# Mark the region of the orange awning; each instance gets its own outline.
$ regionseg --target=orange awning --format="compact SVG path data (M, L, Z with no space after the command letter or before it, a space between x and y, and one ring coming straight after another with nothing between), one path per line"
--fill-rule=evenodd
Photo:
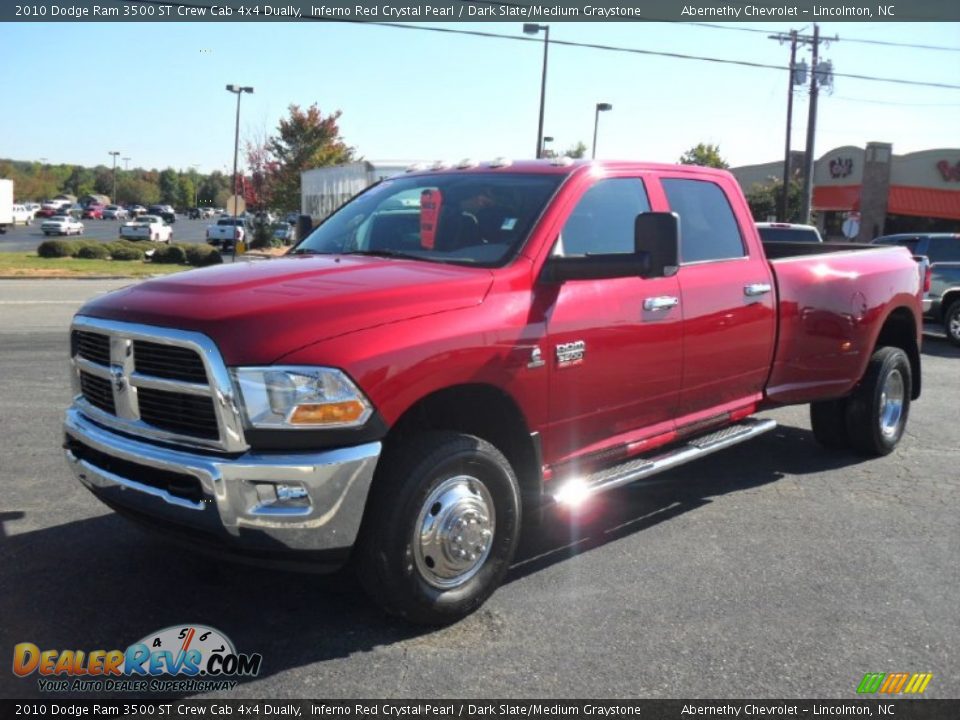
M861 185L846 185L844 186L814 186L813 191L812 205L814 210L836 210L849 211L859 206Z
M956 190L949 190L900 186L891 186L889 192L887 213L891 214L960 220L960 187Z

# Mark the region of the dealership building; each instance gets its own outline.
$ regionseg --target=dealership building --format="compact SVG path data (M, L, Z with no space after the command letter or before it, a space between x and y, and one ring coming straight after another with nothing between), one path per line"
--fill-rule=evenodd
M892 144L871 141L865 148L846 146L833 149L821 156L814 164L812 207L816 214L816 222L825 236L838 239L844 237L841 228L846 219L852 218L859 223L858 233L851 240L867 242L880 235L901 232L960 232L960 149L933 149L901 155L894 155ZM731 169L744 191L748 192L755 186L783 178L783 160ZM791 155L791 170L795 178L803 162L803 152Z

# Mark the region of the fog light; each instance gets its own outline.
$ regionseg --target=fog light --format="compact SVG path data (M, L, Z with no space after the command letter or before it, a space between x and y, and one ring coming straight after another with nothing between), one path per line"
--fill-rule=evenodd
M307 491L305 487L299 484L278 484L276 487L277 502L289 504L297 503L300 501L309 500Z

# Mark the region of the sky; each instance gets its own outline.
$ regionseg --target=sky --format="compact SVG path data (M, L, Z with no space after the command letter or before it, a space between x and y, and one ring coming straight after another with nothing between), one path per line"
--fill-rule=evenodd
M110 166L114 149L133 167L231 171L233 159L236 96L224 90L227 83L253 86L256 92L241 99L240 143L272 134L290 104L318 105L323 113L341 110L340 126L343 139L367 160L446 160L532 157L536 146L543 44L540 40L495 39L365 25L316 22L284 23L0 23L0 86L6 90L0 118L0 158ZM718 144L722 155L733 167L783 158L787 91L785 71L550 44L544 132L558 149L592 141L595 103L612 103L613 110L600 115L596 157L675 163L684 151L700 142ZM815 156L842 145L864 146L869 141L892 142L895 154L960 145L960 89L907 86L837 77L833 94L820 95ZM853 42L866 39L960 48L960 23L822 23L821 35L840 38L821 51L837 72L960 85L960 52L893 47ZM551 40L566 40L787 66L790 48L754 30L812 32L812 27L782 23L723 23L720 29L685 23L551 23ZM804 148L807 122L807 90L795 91L792 148ZM431 25L523 37L521 22Z

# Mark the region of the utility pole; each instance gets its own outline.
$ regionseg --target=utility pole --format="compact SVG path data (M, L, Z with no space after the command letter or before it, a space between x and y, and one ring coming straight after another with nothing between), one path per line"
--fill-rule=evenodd
M802 191L800 219L802 223L809 225L812 202L812 192L814 161L814 153L819 82L818 75L819 45L820 41L819 32L819 25L815 24L812 45L812 56L806 144L804 164L803 193Z
M788 38L790 42L790 56L788 86L788 94L783 175L782 189L777 216L778 222L786 222L789 188L793 101L793 86L797 84L796 69L796 55L798 40L798 32L792 29L788 36L780 34L767 37L782 42Z
M812 191L816 125L819 89L821 85L830 84L833 79L827 76L831 71L820 67L819 48L821 42L829 42L838 38L821 39L818 27L815 23L813 35L802 35L795 31L768 36L781 42L789 41L791 49L789 73L786 134L782 192L778 209L778 219L784 222L787 218L787 204L790 176L790 147L792 130L793 86L803 84L806 66L802 60L799 66L796 60L796 53L799 45L809 45L812 49L812 62L810 68L810 94L803 176L803 188L799 221L803 223L809 222L812 203Z

